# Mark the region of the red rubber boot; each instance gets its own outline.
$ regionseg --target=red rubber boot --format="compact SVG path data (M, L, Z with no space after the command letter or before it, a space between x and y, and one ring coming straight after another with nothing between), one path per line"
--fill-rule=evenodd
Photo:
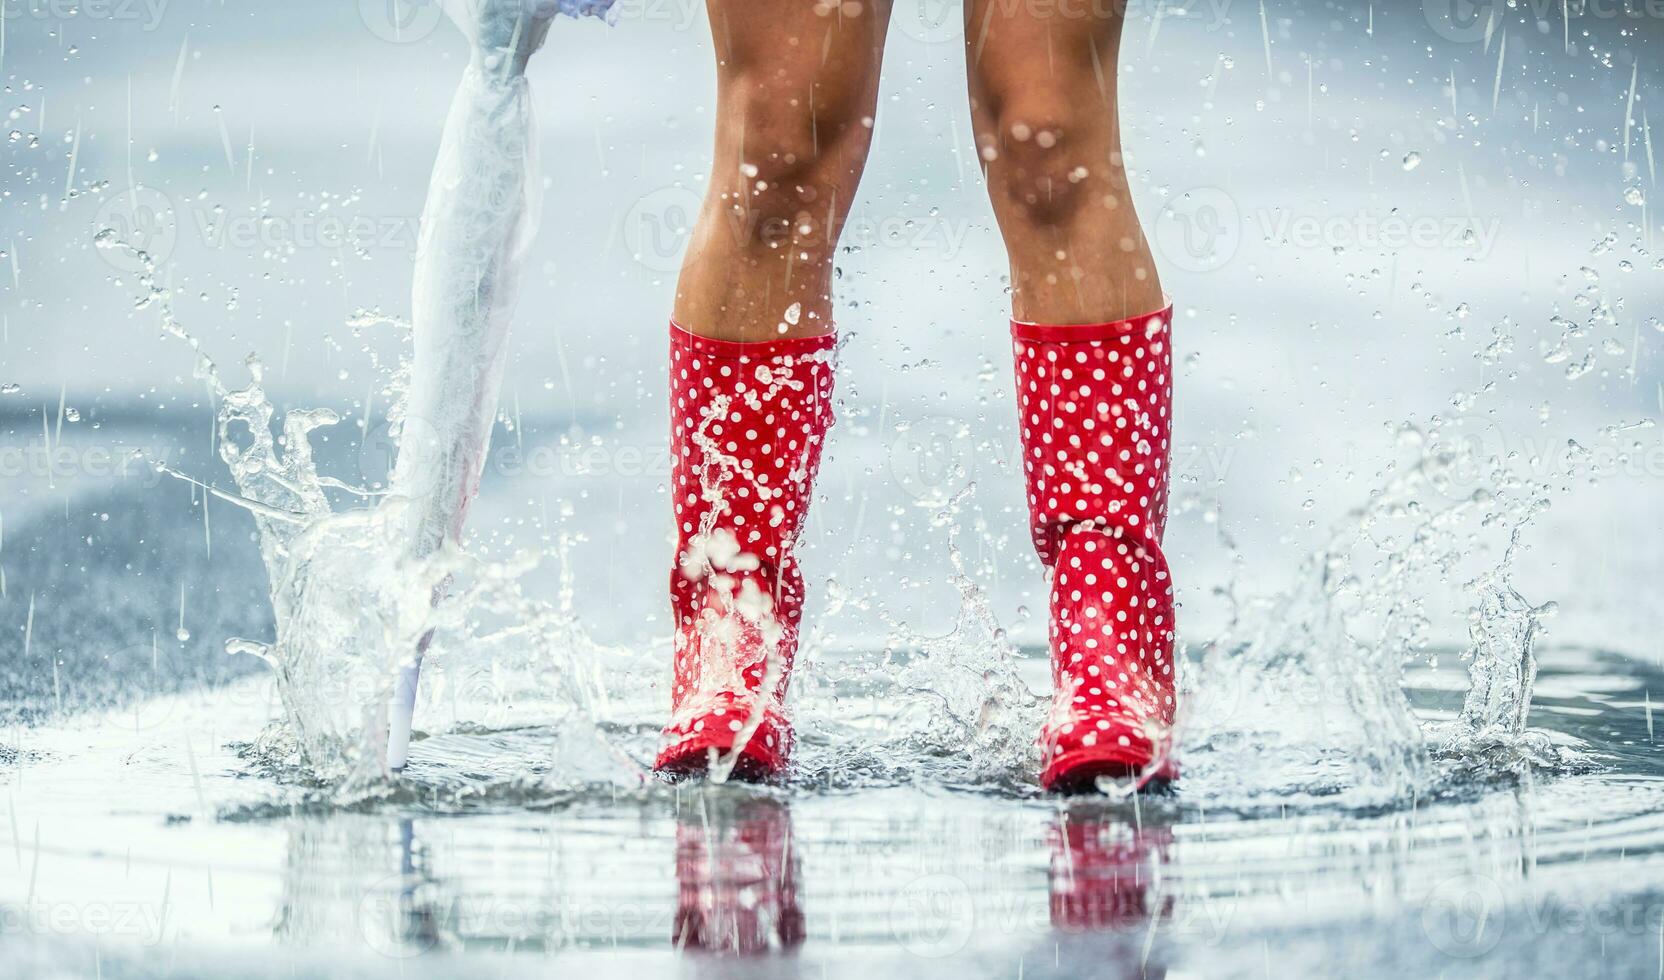
M743 344L699 337L671 324L672 489L678 538L671 588L675 627L672 718L664 730L655 768L672 776L704 771L758 780L781 774L789 760L794 736L783 705L796 648L804 588L793 550L804 524L824 439L833 419L834 335Z
M1054 687L1052 707L1040 736L1043 754L1042 785L1048 789L1090 788L1098 777L1170 779L1178 775L1169 753L1176 679L1173 589L1161 543L1166 517L1170 451L1171 359L1171 307L1154 314L1113 323L1057 326L1012 322L1020 423L1033 541L1050 576L1050 642Z

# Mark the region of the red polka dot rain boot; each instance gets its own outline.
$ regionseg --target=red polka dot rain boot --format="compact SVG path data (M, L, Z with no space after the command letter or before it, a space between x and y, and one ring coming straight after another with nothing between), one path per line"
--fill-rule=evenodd
M1170 754L1176 680L1173 588L1161 546L1168 497L1171 384L1171 307L1158 313L1117 322L1088 325L1012 324L1020 424L1033 541L1050 578L1050 647L1054 685L1052 707L1041 733L1043 787L1063 790L1091 788L1099 777L1170 780L1178 774Z
M716 778L764 779L780 774L788 763L794 736L784 705L798 634L804 586L792 549L803 527L825 435L831 425L835 338L831 335L739 344L701 337L671 325L672 492L677 533L676 564L670 579L675 628L672 718L664 730L655 768L671 776L708 771Z

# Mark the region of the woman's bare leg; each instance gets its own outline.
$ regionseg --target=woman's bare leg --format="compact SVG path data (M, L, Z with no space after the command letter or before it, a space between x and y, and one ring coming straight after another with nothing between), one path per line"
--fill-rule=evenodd
M726 340L754 341L825 334L832 329L831 279L836 239L854 197L870 145L884 39L892 5L887 0L707 0L718 64L718 100L714 157L710 184L679 280L674 315L677 322L694 333Z
M1161 547L1171 467L1171 317L1134 210L1122 159L1116 99L1116 58L1123 20L1120 0L1028 7L995 0L970 0L970 82L974 124L998 221L1009 251L1014 289L1012 336L1019 424L1032 539L1048 574L1053 703L1041 731L1042 785L1051 789L1095 788L1099 778L1149 780L1177 777L1170 755L1176 696L1175 607L1171 575Z
M805 583L793 552L811 507L813 482L832 417L834 361L831 284L836 239L856 189L870 143L889 0L708 0L718 62L717 136L711 184L680 280L670 341L671 493L677 537L669 588L674 625L671 717L664 729L654 768L671 775L702 773L713 779L773 777L787 766L795 740L785 702L802 613Z
M1117 86L1117 66L1125 0L1096 0L1089 4L1014 5L995 0L967 0L967 60L974 132L997 219L1009 253L1016 320L1062 324L1103 322L1153 312L1163 307L1163 295L1149 247L1135 212L1122 159Z

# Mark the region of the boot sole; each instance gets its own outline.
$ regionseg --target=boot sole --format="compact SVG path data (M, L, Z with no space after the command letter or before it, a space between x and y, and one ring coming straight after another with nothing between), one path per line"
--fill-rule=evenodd
M789 726L771 711L764 721L744 745L729 774L730 779L755 783L776 781L784 774L789 760L791 736ZM685 741L680 741L661 750L655 762L655 771L672 782L708 774L712 749L724 756L734 752L734 733L714 723L702 734ZM764 733L773 734L775 743L772 747L768 745Z
M1152 768L1149 758L1133 758L1121 752L1078 750L1060 756L1043 770L1040 782L1045 790L1065 795L1074 795L1097 792L1096 780L1106 777L1117 779L1137 778L1139 792L1170 792L1179 775L1177 762L1169 759Z
M707 750L685 750L669 757L661 757L655 767L655 772L666 781L676 783L699 779L709 774L709 755ZM776 768L762 760L743 752L729 773L728 780L759 785L780 782L784 774L784 767Z

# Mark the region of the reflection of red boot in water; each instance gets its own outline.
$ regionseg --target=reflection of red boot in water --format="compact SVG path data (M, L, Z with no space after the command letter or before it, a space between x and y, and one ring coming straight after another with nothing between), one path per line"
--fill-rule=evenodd
M672 939L676 947L745 955L798 948L805 938L804 917L798 906L797 885L798 860L793 841L790 811L773 799L742 803L737 813L714 814L701 811L683 816L677 827L677 858L678 906Z
M1049 880L1051 922L1055 929L1066 931L1143 931L1153 918L1171 915L1172 897L1160 895L1160 872L1172 839L1168 827L1147 826L1142 829L1122 820L1101 816L1062 814L1052 829Z
M1090 788L1097 777L1171 778L1177 774L1169 755L1176 678L1173 588L1161 546L1169 486L1171 379L1171 307L1158 313L1113 323L1058 326L1012 323L1020 422L1033 540L1051 578L1050 641L1054 686L1052 708L1041 734L1043 756L1042 785L1049 789Z
M789 759L794 737L783 706L797 642L804 588L793 550L804 524L823 443L832 421L833 335L750 343L728 342L697 336L673 325L671 348L672 491L677 531L677 564L670 577L675 626L672 718L664 730L656 768L675 774L706 770L713 758L742 778L763 778L781 773Z

